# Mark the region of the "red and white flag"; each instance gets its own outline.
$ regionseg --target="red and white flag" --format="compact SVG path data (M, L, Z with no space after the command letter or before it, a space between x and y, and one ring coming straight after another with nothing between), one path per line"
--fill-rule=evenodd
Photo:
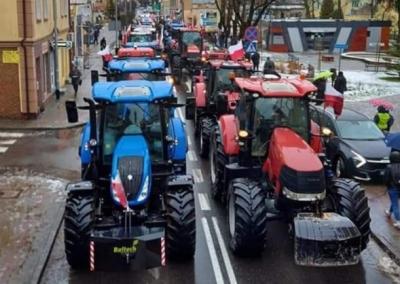
M232 60L238 60L243 59L245 54L243 46L241 39L237 44L233 45L232 45L228 48L229 54Z
M339 116L342 112L344 101L344 95L335 89L331 84L327 82L326 85L324 103L324 108L331 107L333 108L335 115Z
M119 172L118 171L116 175L113 179L112 177L112 193L114 198L124 209L128 209L129 205L128 206L128 202L123 185L120 176Z

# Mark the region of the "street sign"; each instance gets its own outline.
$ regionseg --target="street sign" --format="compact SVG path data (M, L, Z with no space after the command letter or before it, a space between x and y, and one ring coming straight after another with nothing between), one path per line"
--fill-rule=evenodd
M347 44L335 44L335 49L346 49L347 48Z
M57 41L57 47L64 47L69 49L72 48L73 44L73 42L72 41L68 41L60 40L62 41ZM53 47L55 46L55 42L53 40L51 43L52 48Z
M249 26L251 27L246 28L245 32L244 37L245 40L252 41L257 40L258 30L257 32L257 27L253 26Z
M253 42L249 42L248 47L247 45L246 52L249 53L253 53L257 52L257 41L251 41Z

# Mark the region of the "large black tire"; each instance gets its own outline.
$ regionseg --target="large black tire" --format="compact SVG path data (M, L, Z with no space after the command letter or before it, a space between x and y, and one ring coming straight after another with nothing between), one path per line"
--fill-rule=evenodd
M181 65L181 61L179 57L180 56L173 56L172 59L171 69L173 70L174 78L174 82L178 85L179 85L181 81L182 73L180 63Z
M195 101L194 97L187 97L186 99L185 116L186 120L193 120L195 117Z
M370 209L369 208L368 201L363 188L356 182L352 180L348 179L334 179L332 187L332 192L336 205L336 212L341 215L347 217L356 225L360 232L362 237L362 249L365 249L369 241L370 231L370 223L371 221L369 213Z
M182 188L168 192L166 195L167 223L166 234L166 245L168 258L174 260L184 260L193 258L195 250L196 236L196 230L195 207L194 194L192 188Z
M210 168L211 190L211 194L214 200L218 201L222 201L222 172L217 162L218 148L220 144L219 135L219 131L217 130L213 130L210 140L210 149L209 154Z
M66 202L66 208L64 218L64 235L65 251L68 263L73 269L80 270L87 270L89 267L89 238L94 222L94 204L93 197L70 194L69 195Z
M228 219L230 238L229 246L235 254L243 256L251 256L261 254L264 249L266 244L267 222L267 209L265 201L266 196L264 191L261 187L258 182L244 178L234 179L230 185L228 195Z
M343 157L339 156L336 160L334 164L334 172L336 177L341 178L345 178L349 177L348 174L346 165L345 161Z
M204 128L206 127L204 123L202 121L201 123L199 137L199 154L201 158L206 159L209 157L209 144L210 140L206 133Z

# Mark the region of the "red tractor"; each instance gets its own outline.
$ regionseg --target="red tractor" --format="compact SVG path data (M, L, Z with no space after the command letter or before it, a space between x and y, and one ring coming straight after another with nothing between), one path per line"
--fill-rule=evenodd
M241 255L252 255L261 253L266 245L267 221L272 220L285 220L289 225L289 232L293 233L296 264L310 266L333 266L350 265L358 263L361 251L366 248L370 233L370 220L368 203L364 191L357 182L347 179L335 178L329 162L323 153L329 130L315 124L309 117L309 104L313 99L309 96L317 90L310 82L298 79L283 79L278 75L272 79L270 75L260 78L235 78L234 83L240 98L235 114L225 114L219 117L218 124L211 133L210 154L210 166L213 197L227 203L230 241L230 247L234 253Z
M210 58L219 58L210 60L202 73L198 76L194 76L192 92L194 96L187 97L186 118L194 120L195 132L199 139L200 145L200 156L204 158L208 158L209 144L211 131L216 125L218 117L225 114L234 112L239 98L239 93L232 91L233 85L231 79L234 77L250 77L253 66L251 62L245 61L237 61L227 60L227 54L218 52L206 54ZM220 57L223 55L222 60Z
M177 40L176 44L169 49L169 57L171 66L171 70L174 75L175 82L179 83L182 77L183 73L183 69L185 69L192 75L202 68L203 64L202 56L203 48L203 40L201 30L196 28L180 28L178 31Z

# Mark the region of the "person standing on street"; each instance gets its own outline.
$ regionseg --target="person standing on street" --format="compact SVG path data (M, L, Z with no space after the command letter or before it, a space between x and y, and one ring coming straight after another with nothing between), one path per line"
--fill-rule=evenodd
M374 118L374 121L380 130L385 133L390 132L390 128L391 128L394 122L394 118L393 117L390 113L385 107L381 105L377 108L377 112Z
M258 52L256 52L252 54L251 58L253 65L253 70L255 71L259 71L260 55Z
M263 70L263 74L274 74L275 72L275 63L269 58L271 57L267 57L267 58L264 64Z
M72 71L70 72L70 76L72 84L74 89L75 95L76 98L77 96L78 88L82 81L81 80L81 73L77 67L75 66L74 66Z
M385 211L386 216L390 219L393 213L393 217L394 215L393 225L395 228L400 229L400 215L399 208L400 186L400 152L394 150L390 155L390 164L386 169L384 179L386 185L390 200L391 204L390 209Z
M339 71L338 75L335 79L332 78L333 81L334 79L334 88L339 92L343 94L344 94L345 91L347 91L347 81L342 71Z
M103 37L100 42L100 49L102 50L106 48L106 39Z
M94 33L94 43L97 45L98 44L99 30L96 26Z

